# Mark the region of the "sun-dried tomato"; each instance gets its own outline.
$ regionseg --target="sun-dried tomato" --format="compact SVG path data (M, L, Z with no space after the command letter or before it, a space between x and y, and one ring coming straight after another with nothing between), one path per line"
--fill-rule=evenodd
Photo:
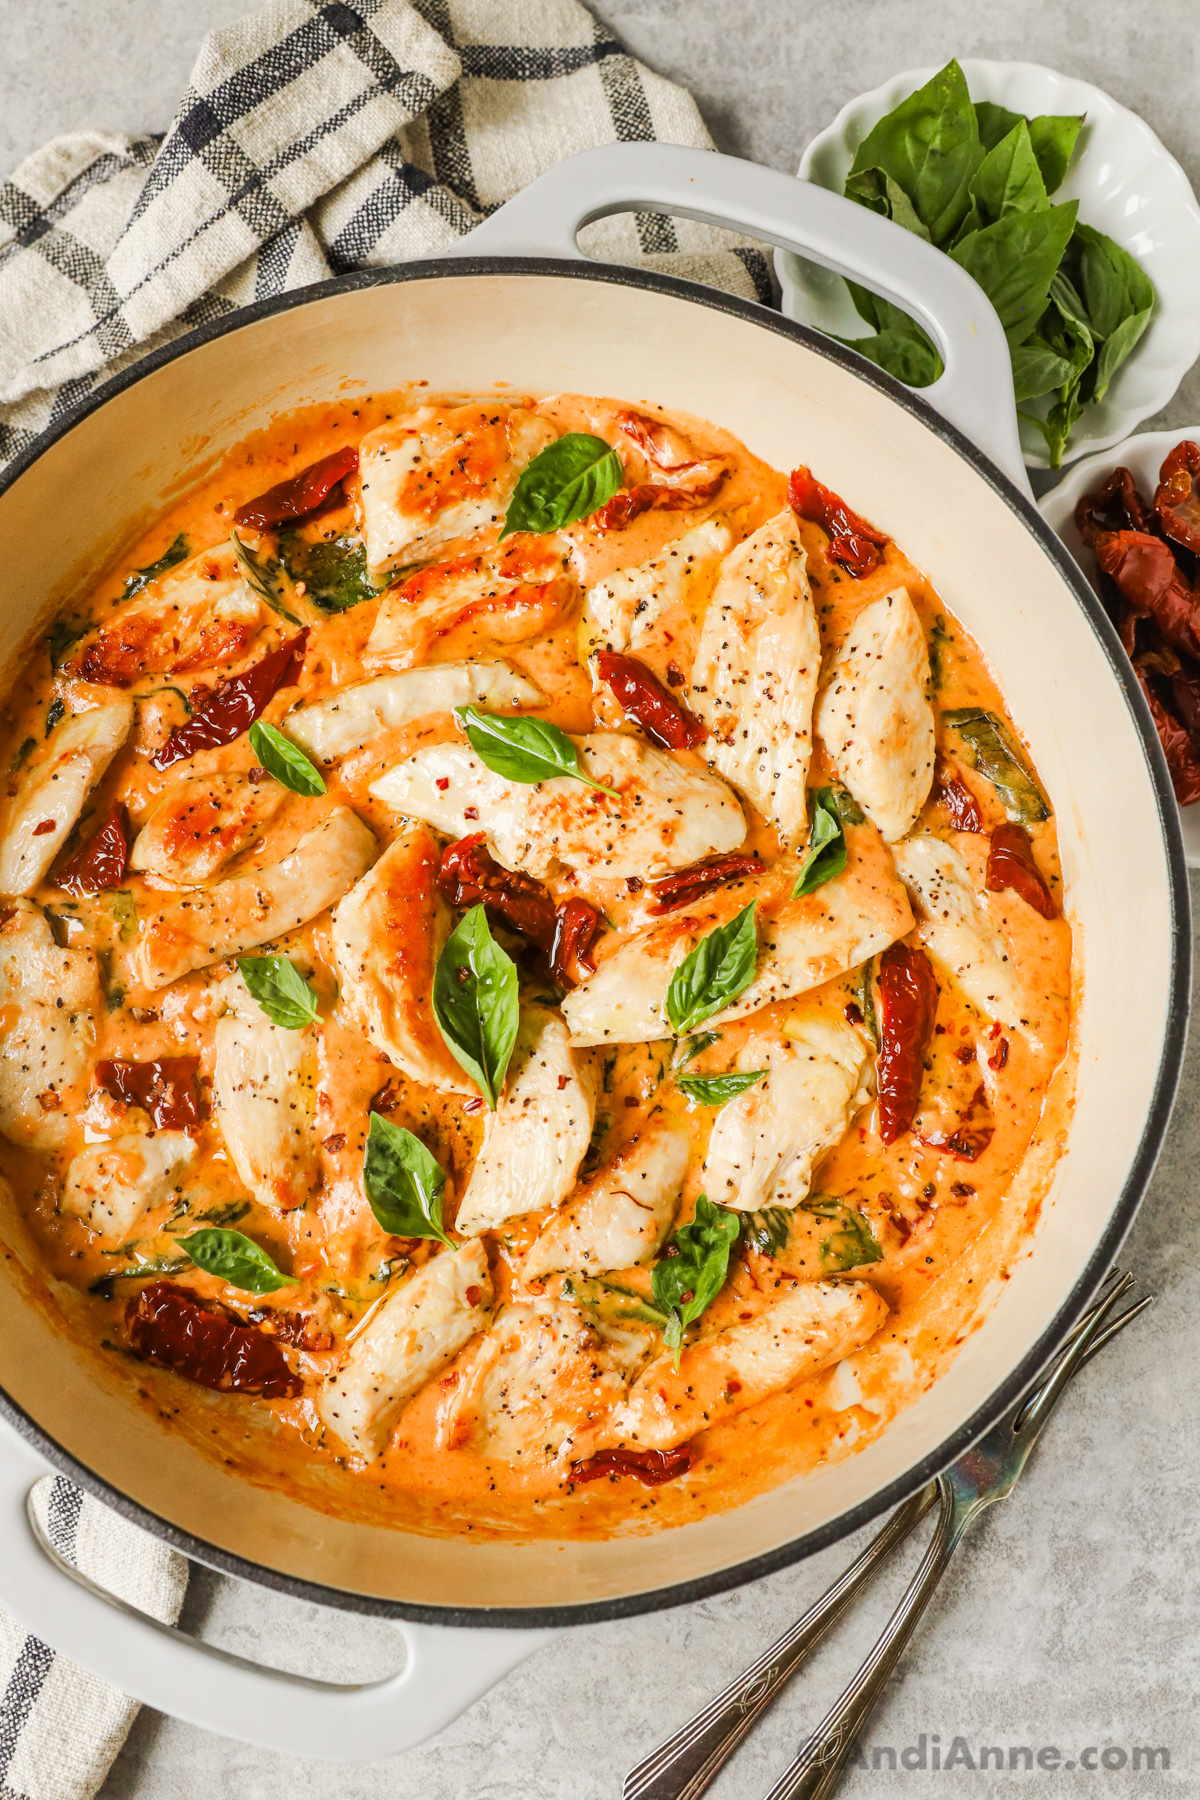
M596 652L596 665L600 678L606 683L627 716L635 720L654 744L669 749L695 748L709 736L708 728L687 708L679 702L646 666L638 660L607 649Z
M1003 823L992 831L985 878L988 890L994 892L1012 889L1045 919L1056 917L1056 909L1048 886L1037 865L1028 832L1019 824Z
M632 520L648 510L686 510L703 505L714 496L727 478L728 470L720 469L713 476L685 485L649 482L623 488L589 518L589 525L603 532L624 529Z
M827 532L829 539L826 556L854 576L860 578L870 573L882 561L881 552L890 540L851 510L841 498L815 479L808 468L800 465L790 474L787 491L789 504L798 517L814 522Z
M131 841L131 832L125 805L119 801L114 801L105 819L96 832L60 868L54 879L57 886L77 896L118 888L125 875Z
M1190 440L1184 440L1174 447L1162 464L1159 481L1154 500L1154 511L1161 527L1168 537L1192 551L1200 553L1200 489L1197 484L1200 473L1200 445Z
M1168 542L1148 531L1123 530L1095 534L1093 545L1101 571L1111 578L1134 612L1153 618L1166 640L1194 657L1200 657L1200 599L1177 562Z
M1145 672L1135 665L1135 671L1147 701L1167 762L1176 798L1180 805L1190 805L1200 800L1200 759L1187 730L1170 712L1154 690Z
M346 446L238 508L234 516L235 524L257 530L267 530L279 524L304 518L322 506L339 482L358 469L358 450L353 446Z
M185 1130L200 1123L201 1111L197 1086L198 1059L189 1057L168 1057L144 1062L115 1059L98 1061L95 1070L96 1086L124 1105L138 1106L149 1114L158 1129Z
M441 856L437 878L438 889L451 906L467 907L482 903L491 916L502 921L549 952L555 936L555 910L554 901L541 883L529 875L505 869L495 861L486 847L484 833L475 833L448 846Z
M294 1397L303 1391L303 1383L284 1358L276 1340L254 1326L242 1325L221 1312L208 1310L177 1284L159 1280L144 1286L126 1308L126 1322L131 1348L137 1357L160 1363L188 1379L208 1388L274 1398Z
M986 832L987 826L975 795L960 775L939 763L936 777L934 798L946 811L950 824L958 831L980 834Z
M724 883L741 877L761 875L764 867L757 856L734 853L714 858L659 879L651 884L657 904L651 909L654 914L667 913L691 904Z
M925 1056L932 1036L938 998L937 983L928 957L919 948L895 942L880 956L878 976L880 1046L876 1063L880 1137L889 1145L910 1128L918 1107Z
M599 929L600 919L597 909L585 900L573 897L558 909L550 957L550 967L555 980L564 987L573 986L578 978L574 971L575 966L592 973L596 965L587 953Z
M571 1464L571 1479L576 1482L585 1482L599 1478L629 1476L649 1486L660 1485L688 1472L695 1460L696 1453L688 1444L668 1451L646 1450L622 1447L600 1451L594 1457Z
M200 750L231 744L254 723L278 690L295 682L303 665L308 633L307 627L295 637L268 654L247 669L216 684L211 690L193 693L194 710L191 716L171 733L151 761L159 772Z
M1128 467L1121 466L1114 470L1101 487L1082 497L1075 508L1075 524L1085 543L1092 547L1098 534L1125 530L1148 531L1155 528L1154 512L1143 498Z

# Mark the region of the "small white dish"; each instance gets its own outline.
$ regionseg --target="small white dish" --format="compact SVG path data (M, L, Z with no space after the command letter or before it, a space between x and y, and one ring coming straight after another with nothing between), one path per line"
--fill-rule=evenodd
M961 63L973 101L988 100L1030 117L1046 113L1087 115L1067 174L1053 200L1078 199L1080 219L1106 233L1139 259L1155 287L1158 303L1147 330L1099 405L1087 406L1064 454L1065 464L1116 444L1169 401L1200 349L1200 206L1180 165L1142 119L1093 86L1039 65L967 58ZM932 66L906 72L850 102L804 152L798 176L840 193L858 146L878 120L938 71ZM785 315L843 339L869 335L869 329L853 309L844 281L788 252L775 252ZM1020 419L1022 452L1029 467L1049 467L1044 441L1033 423Z
M1085 548L1074 521L1075 506L1086 493L1100 486L1118 466L1129 467L1140 493L1149 502L1158 484L1160 466L1167 455L1181 440L1190 439L1200 443L1200 425L1137 435L1075 464L1061 482L1037 502L1042 515L1095 586L1097 569L1094 555ZM1180 809L1187 863L1200 869L1200 803Z

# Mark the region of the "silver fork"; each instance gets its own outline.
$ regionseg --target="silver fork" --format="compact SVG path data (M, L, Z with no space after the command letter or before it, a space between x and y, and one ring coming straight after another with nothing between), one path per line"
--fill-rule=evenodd
M796 1759L771 1790L766 1800L824 1800L833 1792L856 1741L968 1525L988 1503L1009 1493L1040 1431L1074 1373L1151 1302L1147 1297L1113 1320L1112 1311L1133 1285L1132 1277L1113 1271L1057 1352L1054 1364L986 1435L947 1472L906 1501L847 1570L792 1627L730 1685L627 1775L622 1800L696 1800L823 1636L936 1503L940 1503L937 1528L913 1579L879 1640L837 1703L806 1741Z

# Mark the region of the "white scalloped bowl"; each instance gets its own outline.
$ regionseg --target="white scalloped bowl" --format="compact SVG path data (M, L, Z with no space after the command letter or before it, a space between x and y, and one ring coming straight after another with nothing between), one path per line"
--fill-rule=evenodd
M1065 464L1115 444L1168 402L1200 351L1200 207L1183 170L1143 120L1092 85L1036 64L963 59L961 63L972 99L990 101L1026 115L1084 113L1086 117L1068 172L1054 199L1078 199L1081 220L1101 229L1139 259L1154 285L1158 302L1146 333L1113 382L1103 402L1085 409L1064 455ZM800 162L799 176L840 193L858 147L877 121L937 72L934 65L904 73L847 104L830 126L810 142ZM787 251L775 252L785 315L839 337L862 337L870 331L853 309L844 281ZM1025 463L1038 469L1049 466L1043 439L1034 425L1022 418L1020 428Z
M1067 476L1037 503L1042 514L1095 587L1097 570L1094 555L1085 548L1073 521L1076 504L1087 491L1102 484L1117 466L1128 466L1143 496L1152 498L1163 459L1183 438L1200 442L1200 425L1138 435L1076 463ZM1179 809L1188 866L1200 868L1200 803Z

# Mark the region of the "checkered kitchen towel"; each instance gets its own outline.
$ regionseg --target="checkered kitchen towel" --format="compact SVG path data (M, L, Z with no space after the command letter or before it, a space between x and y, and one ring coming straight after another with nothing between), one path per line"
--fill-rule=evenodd
M113 374L171 338L246 303L350 270L437 254L545 169L582 148L611 141L652 140L712 148L692 97L638 64L576 0L272 0L264 9L206 39L173 126L164 138L85 132L57 139L28 159L0 189L0 468ZM0 1800L82 1800L98 1790L137 1710L132 1702L54 1654L0 1613ZM177 1618L187 1578L180 1558L59 1478L39 1489L41 1516L55 1546L103 1585L164 1620ZM772 298L767 263L760 249L692 222L638 214L599 222L583 237L588 253L692 277L752 298Z

